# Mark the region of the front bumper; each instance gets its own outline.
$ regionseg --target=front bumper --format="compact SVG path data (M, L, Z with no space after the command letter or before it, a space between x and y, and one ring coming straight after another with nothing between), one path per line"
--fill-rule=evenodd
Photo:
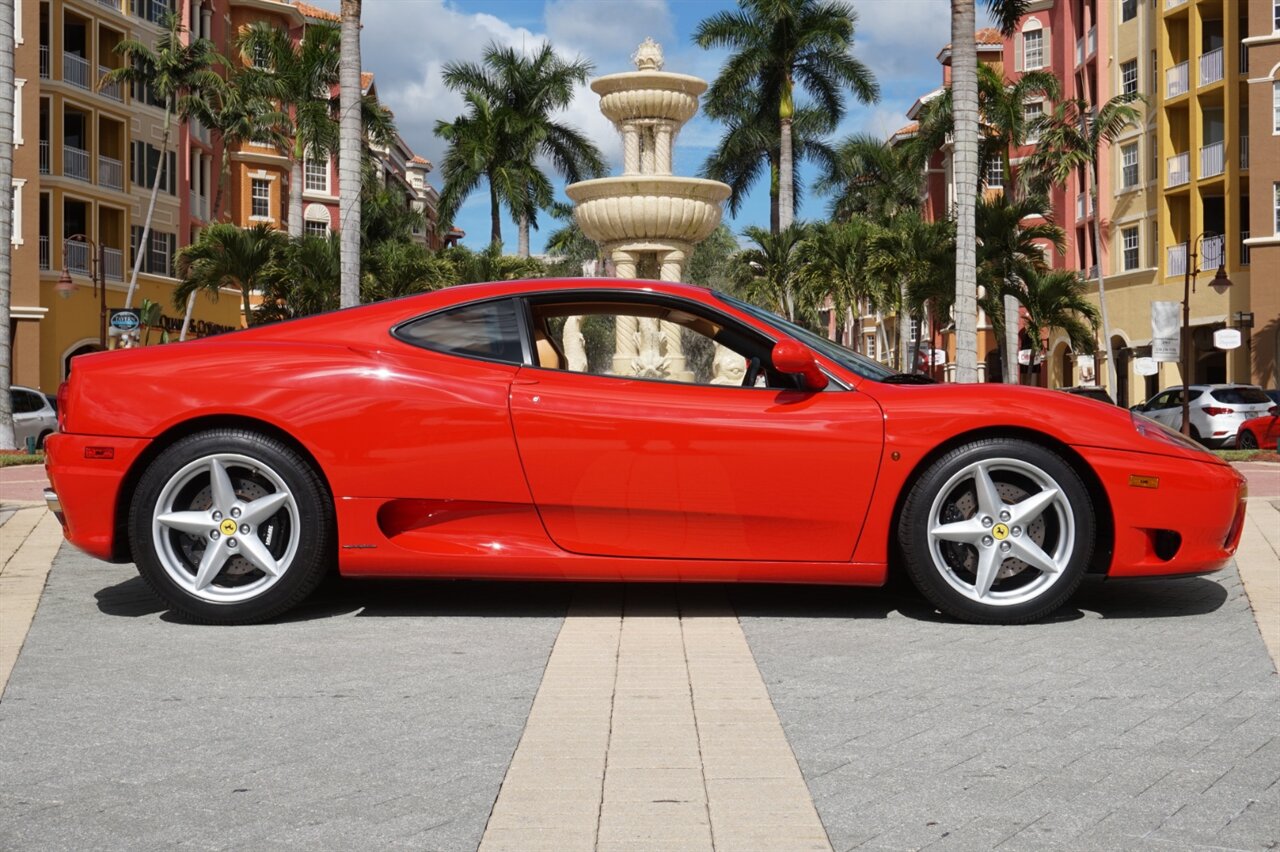
M46 471L52 487L45 491L46 502L63 526L66 539L81 550L102 560L121 561L127 556L127 546L121 535L129 506L121 502L122 488L134 463L149 443L148 439L93 436L59 432L46 439Z
M1113 450L1084 449L1080 451L1099 476L1114 511L1115 543L1108 575L1112 577L1141 577L1212 572L1226 566L1238 546L1248 491L1244 477L1231 466L1211 460L1203 461Z

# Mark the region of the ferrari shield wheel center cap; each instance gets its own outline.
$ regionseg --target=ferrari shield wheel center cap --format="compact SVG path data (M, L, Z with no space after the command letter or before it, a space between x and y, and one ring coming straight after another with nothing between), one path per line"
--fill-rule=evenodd
M237 522L234 520L229 518L222 521L219 528L223 535L230 536L237 532L238 526Z
M1001 541L1005 540L1010 534L1009 528L1006 524L1000 523L994 526L992 530L992 534L995 539Z

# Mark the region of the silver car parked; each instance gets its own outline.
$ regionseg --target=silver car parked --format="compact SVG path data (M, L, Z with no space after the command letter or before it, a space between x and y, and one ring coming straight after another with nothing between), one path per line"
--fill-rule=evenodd
M1236 384L1201 384L1189 386L1189 409L1192 438L1209 447L1233 446L1240 424L1246 420L1265 414L1274 403L1259 386ZM1176 386L1162 391L1143 404L1134 406L1130 409L1179 431L1182 425L1182 386Z
M37 390L20 386L11 386L10 395L15 431L15 442L19 449L25 448L27 437L33 438L37 449L43 448L44 438L58 430L56 407L51 398Z

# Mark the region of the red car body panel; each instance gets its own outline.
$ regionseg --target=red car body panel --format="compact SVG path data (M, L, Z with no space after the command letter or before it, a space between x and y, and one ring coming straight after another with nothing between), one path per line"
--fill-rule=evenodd
M1275 450L1280 439L1280 415L1270 414L1244 421L1239 427L1236 439L1238 447L1241 434L1248 432L1255 438L1259 449L1268 449Z
M275 431L311 456L333 492L341 572L352 575L629 580L761 581L880 584L886 575L902 499L919 472L948 447L982 436L1024 436L1048 444L1077 465L1114 531L1096 547L1102 569L1115 576L1200 572L1220 568L1235 550L1245 480L1228 465L1198 450L1140 434L1125 410L1051 391L1005 386L887 384L863 379L817 354L817 362L844 385L821 392L713 387L594 376L477 360L423 350L391 335L396 324L447 306L484 298L557 290L651 290L726 314L777 341L781 334L700 288L660 282L568 280L465 286L194 342L78 357L64 405L64 431L50 437L46 464L65 516L68 541L100 558L129 558L121 538L130 490L150 458L174 436L207 425L243 425ZM1158 556L1154 537L1160 530L1180 532L1182 545L1171 559ZM87 447L112 447L110 460L85 458ZM1157 487L1134 487L1133 476L1157 478Z

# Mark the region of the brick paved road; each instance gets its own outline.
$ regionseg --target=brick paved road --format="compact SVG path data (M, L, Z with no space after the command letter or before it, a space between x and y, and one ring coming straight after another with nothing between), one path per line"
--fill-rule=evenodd
M1018 627L979 627L935 620L914 597L899 597L891 591L743 589L734 595L743 627L835 849L1272 849L1280 847L1280 689L1234 569L1208 578L1089 585L1071 609L1052 623Z
M267 626L220 629L170 622L131 566L105 566L64 546L0 708L0 850L162 849L475 849L520 734L565 610L566 588L558 586L381 583L353 589L364 609L341 605L341 587L324 591L293 620Z

